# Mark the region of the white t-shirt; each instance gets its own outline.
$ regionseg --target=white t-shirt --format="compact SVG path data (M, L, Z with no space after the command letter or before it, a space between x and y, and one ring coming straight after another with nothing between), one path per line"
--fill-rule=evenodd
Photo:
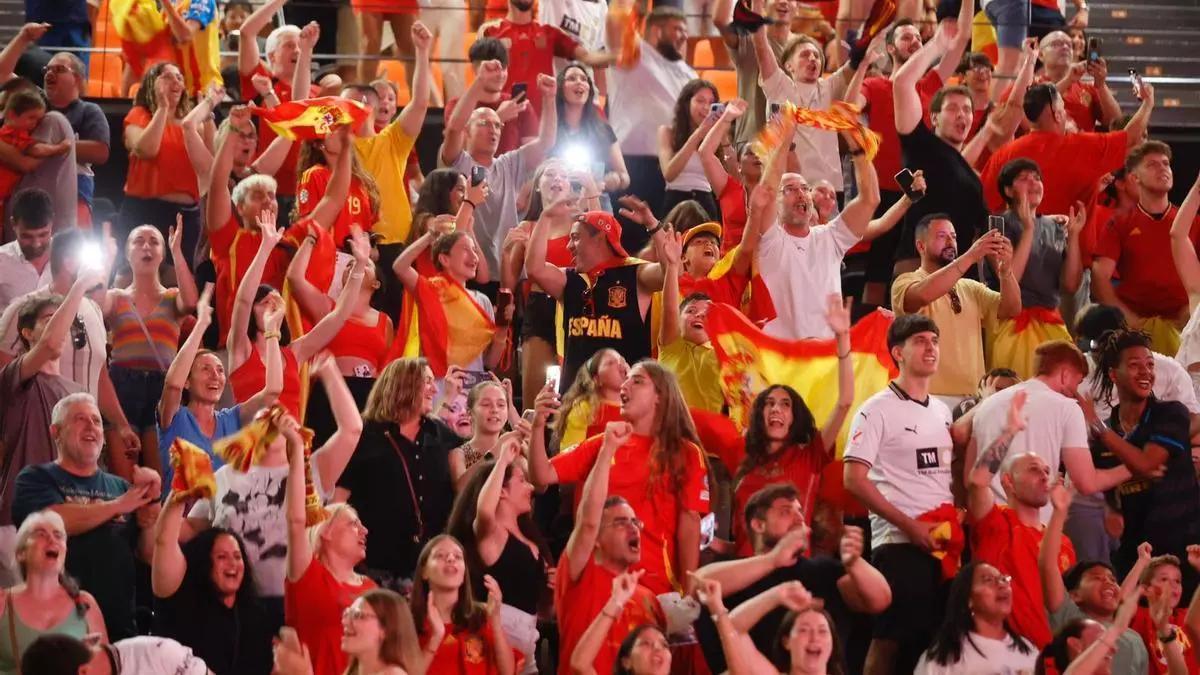
M683 60L670 62L651 45L642 40L640 59L630 68L612 67L609 105L611 125L625 156L658 156L657 132L659 126L671 124L676 101L685 84L697 76L696 71Z
M1023 410L1026 428L1015 436L1009 448L1008 455L1013 456L1032 452L1037 454L1048 464L1053 475L1058 471L1064 448L1082 449L1082 453L1088 453L1088 431L1083 413L1076 401L1057 392L1036 378L1025 381L996 393L980 403L973 418L972 431L978 453L982 453L1002 434L1007 422L1009 406L1017 392L1024 391L1028 394ZM991 485L999 503L1007 503L1000 481L998 472ZM1041 523L1047 523L1053 507L1047 505L1040 510Z
M65 347L59 362L61 376L75 382L94 396L99 396L99 377L107 359L107 337L102 310L92 299L85 297L80 304L76 318L68 332ZM19 308L28 299L36 297L50 297L55 295L48 284L16 298L0 316L0 351L15 357L25 351L17 326Z
M16 240L0 246L0 312L3 312L14 299L40 287L49 285L52 280L50 267L48 261L44 266L41 273L26 259Z
M806 126L796 125L795 130L795 154L800 164L802 174L810 184L822 180L830 181L836 191L843 191L844 187L837 133ZM761 83L769 111L771 104L790 102L801 108L817 110L828 110L833 99L832 82L827 78L811 83L794 82L781 68Z
M533 167L527 167L520 149L501 154L487 169L486 179L489 189L489 197L477 206L474 217L473 232L493 278L498 278L501 258L501 247L508 232L519 224L519 216L516 203L523 182L529 178ZM450 167L469 177L476 163L464 150Z
M1152 390L1155 397L1164 401L1178 401L1186 406L1190 414L1200 414L1200 403L1197 399L1191 376L1180 362L1157 352L1153 352L1155 380ZM1107 419L1118 400L1114 388L1107 401L1095 399L1099 394L1098 389L1093 388L1091 373L1095 372L1096 363L1090 352L1086 356L1089 366L1089 376L1079 385L1079 392L1082 396L1094 398L1096 411L1102 420Z
M860 240L849 228L839 214L829 223L812 227L806 238L789 235L778 223L770 227L762 237L757 252L757 261L759 273L770 292L776 312L776 318L767 323L764 329L768 334L784 339L818 338L825 339L834 337L825 320L826 304L828 294L841 293L841 268L844 254Z
M927 652L923 654L915 669L915 675L1033 675L1037 658L1037 648L1026 641L1027 653L1022 653L1015 642L1010 636L1001 641L970 632L968 641L964 641L961 659L956 663L944 666L930 660Z
M220 527L237 533L245 543L247 556L251 562L254 579L259 594L266 597L283 597L286 568L287 534L285 511L285 491L289 467L253 467L245 474L225 465L215 471L216 493L212 500L204 499L197 501L188 517L207 520L215 527Z
M608 7L606 0L555 0L538 3L539 14L538 21L544 24L558 27L590 51L603 51L606 46L605 38ZM558 72L567 63L566 59L555 57L555 71Z
M112 643L119 657L119 674L124 675L208 675L210 671L203 660L193 654L191 649L172 639L162 637L138 636Z
M915 401L892 383L887 388L868 399L853 416L844 460L864 463L869 467L868 478L889 502L907 516L914 518L952 500L951 481L952 442L949 430L952 419L951 410L932 395L925 403ZM873 546L911 541L897 527L875 513L870 513Z

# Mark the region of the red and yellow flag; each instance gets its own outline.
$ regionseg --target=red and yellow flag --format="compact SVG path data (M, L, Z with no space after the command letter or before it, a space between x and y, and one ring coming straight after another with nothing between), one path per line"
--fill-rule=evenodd
M868 159L873 160L878 151L881 140L881 136L869 128L861 121L861 107L842 101L833 101L828 110L817 110L797 107L790 103L783 104L782 114L795 121L795 125L811 127L827 131L846 132L865 153ZM752 151L766 163L770 154L786 140L790 141L790 136L784 130L784 125L776 121L764 126L753 143Z
M406 294L392 347L387 360L420 355L426 358L435 376L443 378L450 365L465 367L481 356L490 344L497 328L493 320L462 285L441 274L429 276L420 275L414 292Z
M862 31L854 47L865 51L874 37L884 30L895 20L899 9L897 0L875 0L866 20Z
M176 60L177 53L164 17L155 0L110 0L111 21L114 31L120 39L122 55L132 71L134 78L140 78L148 67L158 62L172 62Z
M173 472L170 490L170 501L174 503L194 498L199 499L212 498L215 494L216 488L211 458L203 449L181 438L175 438L169 450L169 457Z
M268 110L260 107L253 107L252 111L263 119L280 136L294 141L313 140L323 138L340 126L347 125L356 127L368 117L368 110L361 103L338 97L318 97L287 102Z

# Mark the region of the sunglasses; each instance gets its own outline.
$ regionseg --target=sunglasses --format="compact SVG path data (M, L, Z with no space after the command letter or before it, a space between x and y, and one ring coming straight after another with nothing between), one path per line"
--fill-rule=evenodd
M961 299L954 287L951 287L948 293L950 299L952 311L957 315L962 313L963 308Z
M88 346L88 337L85 325L80 317L76 316L71 325L71 333L72 345L76 351L84 349Z

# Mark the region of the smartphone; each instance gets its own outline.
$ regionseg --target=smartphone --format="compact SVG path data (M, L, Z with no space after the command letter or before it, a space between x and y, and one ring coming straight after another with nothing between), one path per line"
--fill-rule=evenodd
M915 203L921 200L925 195L925 191L914 191L912 188L915 178L913 172L906 168L898 172L894 177L901 189L911 202Z
M472 167L470 180L472 186L477 186L485 180L487 172L486 167L477 165Z
M527 83L516 83L512 85L511 92L511 97L515 100L522 96L526 96L528 87Z
M231 51L237 51L240 46L240 30L234 29L228 34L226 42L226 48Z
M511 290L502 288L498 290L497 299L494 310L497 320L503 320L508 307L512 305L514 297Z
M1142 78L1136 69L1131 68L1129 71L1130 79L1135 97L1140 101L1141 99L1141 90L1143 85Z
M717 102L710 105L710 115L716 117L722 115L726 107L724 103Z
M988 217L988 230L998 230L1002 235L1006 236L1005 227L1005 220L1002 216L990 215Z
M104 256L100 244L92 240L88 240L81 244L77 253L77 258L80 268L95 270L99 270L103 269L104 263Z
M476 385L482 382L492 381L491 375L486 371L476 371L464 370L463 387L462 391L467 392Z
M534 420L536 414L535 410L531 409L525 409L522 414L522 419L528 422L532 423Z
M553 383L553 386L556 390L561 377L561 366L557 365L551 365L546 367L546 383L548 384Z
M572 193L577 194L581 194L583 190L583 185L581 181L572 179L570 182L570 186Z
M1100 61L1101 55L1102 39L1099 37L1089 37L1087 40L1087 61L1093 63Z

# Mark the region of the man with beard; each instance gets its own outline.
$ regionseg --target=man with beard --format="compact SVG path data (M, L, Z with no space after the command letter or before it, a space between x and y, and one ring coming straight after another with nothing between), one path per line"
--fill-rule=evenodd
M947 213L932 213L921 219L915 227L915 246L921 260L920 269L897 276L893 284L891 296L893 310L898 315L920 313L930 318L955 338L946 345L943 365L932 378L931 392L952 408L973 392L986 372L983 348L983 326L990 321L1015 318L1022 310L1019 284L1011 269L1012 246L998 230L991 230L976 240L966 252L959 257L954 224ZM985 258L991 258L1000 278L1000 293L964 276Z
M773 483L754 493L747 502L744 514L734 514L744 518L754 549L752 557L713 563L699 569L695 575L702 580L715 580L720 583L726 606L731 610L762 592L790 581L799 581L817 598L821 599L840 631L842 644L848 644L851 611L877 615L891 603L892 592L884 576L862 556L864 543L862 530L854 526L844 527L839 548L840 558L808 552L810 533L796 487L790 483ZM709 615L703 613L695 626L712 673L723 672L727 666L714 623ZM770 653L787 608L777 607L756 623L748 633L761 652Z
M892 588L892 603L876 618L863 672L875 674L910 673L940 623L945 604L947 584L942 565L934 552L944 552L946 540L934 533L941 512L953 511L951 490L952 472L951 410L930 393L931 381L939 367L939 327L925 315L899 315L888 329L887 343L890 355L899 368L899 377L864 403L853 417L843 470L845 489L870 509L872 561ZM953 342L968 339L951 333Z
M733 12L738 0L718 0L713 10L713 20L724 41L732 59L736 75L737 97L747 103L746 113L736 120L734 137L737 144L751 142L767 120L767 100L759 81L759 66L756 58L752 38L733 28ZM791 24L795 11L791 0L762 0L755 0L751 4L752 10L762 15L769 13L770 26L758 29L765 32L767 42L777 61L782 54L784 47L793 39Z
M1009 399L1004 430L980 455L967 474L968 516L972 524L970 545L974 559L993 565L1009 577L1013 600L1009 621L1017 633L1030 639L1041 650L1052 638L1042 598L1042 589L1037 563L1037 551L1043 536L1044 527L1038 512L1049 503L1051 468L1037 453L1014 453L1009 451L1014 438L1025 429L1026 423L1023 413L1028 394L1020 394ZM1075 554L1069 538L1062 534L1064 551L1056 558L1060 571L1065 572L1075 561ZM1008 504L997 504L992 485L998 473Z
M52 230L53 211L50 196L42 190L33 188L18 191L12 200L12 225L16 239L0 247L0 315L18 297L50 283L49 252Z
M880 186L880 202L875 217L880 217L904 195L894 176L903 168L894 107L893 82L889 77L881 75L866 78L862 83L861 94L850 97L853 103L862 106L869 128L880 134L881 142L874 163ZM886 299L886 288L892 277L891 271L902 228L892 228L889 232L871 243L867 259L864 301L872 305L883 305ZM931 99L953 73L970 38L970 31L959 30L939 64L919 78L916 88L922 110L928 108ZM895 23L885 34L885 49L891 60L891 72L895 74L922 46L920 30L910 18ZM969 25L971 16L959 17L961 25ZM972 3L963 3L964 8Z
M646 17L643 35L631 38L641 42L636 60L632 64L619 65L613 69L609 103L610 123L619 142L630 177L630 188L624 193L635 194L655 209L662 205L665 189L665 181L659 164L657 138L658 126L671 124L676 102L685 84L697 77L697 73L684 59L688 38L685 17L678 8L660 5L654 7ZM610 20L607 36L610 52L621 53L623 27L618 21ZM623 244L627 250L640 250L646 241L637 228L633 228Z
M665 630L665 616L653 591L638 583L630 601L616 607L610 598L615 579L631 571L641 561L642 523L629 502L620 496L608 496L611 469L618 449L633 437L633 426L623 421L609 423L605 430L599 451L583 485L573 531L558 563L555 603L560 636L559 674L571 673L572 656L576 646L593 623L600 622L598 628L605 636L604 643L591 666L597 674L612 672L619 646L632 627L650 623ZM556 400L552 392L544 393L540 399L534 423L535 440L543 432L549 407L543 405Z
M538 74L555 75L554 57L578 61L590 67L602 67L612 62L611 53L590 51L561 29L534 20L534 0L509 0L507 14L505 18L483 24L478 31L479 36L498 39L506 45L511 63L508 80L510 89L517 85L524 85L531 109L536 113L541 110L542 95L537 86Z

